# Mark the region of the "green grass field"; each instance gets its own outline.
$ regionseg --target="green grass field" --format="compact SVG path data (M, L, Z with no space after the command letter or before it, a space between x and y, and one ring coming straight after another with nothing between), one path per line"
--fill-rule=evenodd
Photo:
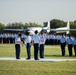
M60 58L64 58L64 57L69 58L75 58L74 55L74 49L73 52L73 56L71 57L68 56L68 50L66 46L66 55L63 57L61 55L61 50L60 46L45 46L45 50L44 55L45 53L45 58L58 58L56 57ZM0 57L15 57L15 49L14 44L0 44ZM21 46L21 52L20 57L25 57L26 58L27 57L26 48ZM33 47L31 47L31 55L33 58L34 54Z
M76 75L76 61L72 61L60 62L47 62L33 61L28 61L30 60L26 61L10 61L0 60L0 75ZM59 46L45 46L45 58L69 58L67 59L72 58L76 58L74 55L74 50L73 52L73 56L71 57L68 56L68 50L66 46L66 56L62 57L61 54L61 50ZM0 44L0 57L15 57L15 51L14 44ZM23 47L21 47L21 56L19 57L25 57L25 59L27 55L26 53L26 49ZM33 59L33 46L31 49L31 55Z

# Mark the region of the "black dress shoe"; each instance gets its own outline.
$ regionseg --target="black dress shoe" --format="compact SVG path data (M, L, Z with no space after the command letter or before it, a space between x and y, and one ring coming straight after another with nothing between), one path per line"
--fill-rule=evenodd
M36 59L34 60L38 60L40 59Z
M15 59L19 59L21 58L17 58Z
M45 57L41 57L39 58L43 58Z
M30 58L26 58L26 60L30 60Z

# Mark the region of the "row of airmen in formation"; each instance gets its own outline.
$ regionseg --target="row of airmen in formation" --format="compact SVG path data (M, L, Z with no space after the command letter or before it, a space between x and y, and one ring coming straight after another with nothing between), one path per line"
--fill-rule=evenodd
M62 36L60 35L54 35L50 34L49 36L49 34L45 34L44 36L46 40L45 43L47 45L59 45L60 44L60 40ZM15 43L15 36L16 38L17 34L9 34L3 33L5 34L0 34L0 43ZM26 35L22 34L21 38L23 41L26 37ZM68 37L69 36L65 36L66 41ZM73 39L74 41L74 37L70 37ZM31 37L33 36L32 34ZM40 34L39 36L41 36Z
M51 45L49 44L53 45L56 45L60 43L60 41L61 35L47 35L49 34L45 35L46 40L45 43L47 45ZM9 34L3 33L5 34L0 34L0 43L15 43L15 36L16 38L17 34ZM22 34L24 35L21 36L22 40L26 38L26 35ZM31 36L32 38L32 35ZM40 36L40 35L39 34L39 36Z
M30 36L28 32L25 36L23 33L22 37L19 33L19 35L16 34L0 34L0 43L15 43L16 53L16 58L19 59L20 55L20 42L18 41L22 40L20 41L25 41L26 39L26 43L27 55L28 55L27 59L30 59L31 57L30 52L30 48L29 50L30 46L32 40L33 42L32 43L34 47L34 59L37 60L38 59L38 55L39 43L40 45L40 57L43 58L44 58L44 44L49 45L47 44L55 45L53 44L57 45L60 44L62 53L62 56L65 56L65 50L66 42L68 44L68 48L69 56L72 56L72 48L74 44L74 49L75 55L76 57L76 36L72 37L71 35L67 36L61 35L46 35L42 34L40 35L36 34L38 33L36 30L35 35L31 36ZM38 40L40 40L40 44L39 41ZM18 37L19 36L19 39Z

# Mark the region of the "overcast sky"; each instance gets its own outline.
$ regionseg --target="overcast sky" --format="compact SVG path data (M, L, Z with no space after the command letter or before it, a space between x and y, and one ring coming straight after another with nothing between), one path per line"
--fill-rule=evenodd
M51 20L55 18L56 19L58 19L66 21L72 21L76 20L76 0L0 0L0 22L6 24L14 22L22 22L24 23L35 22L39 24L43 24L43 22Z

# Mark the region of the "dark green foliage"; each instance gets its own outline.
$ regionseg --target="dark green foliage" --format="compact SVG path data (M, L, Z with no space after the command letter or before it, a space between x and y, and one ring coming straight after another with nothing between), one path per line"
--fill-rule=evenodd
M4 24L0 23L0 33L3 32L3 28L6 26Z
M14 29L18 29L22 27L26 29L27 28L32 26L32 27L36 26L34 27L42 26L34 22L33 23L31 22L23 24L22 22L17 23L16 21L15 23L11 23L7 24L5 28L9 28L10 30L10 28Z
M76 19L74 22L70 22L70 28L72 29L76 29ZM75 35L76 35L76 31L70 31L70 34Z
M50 21L50 27L53 28L65 27L66 26L66 22L62 21L63 20L54 19Z

